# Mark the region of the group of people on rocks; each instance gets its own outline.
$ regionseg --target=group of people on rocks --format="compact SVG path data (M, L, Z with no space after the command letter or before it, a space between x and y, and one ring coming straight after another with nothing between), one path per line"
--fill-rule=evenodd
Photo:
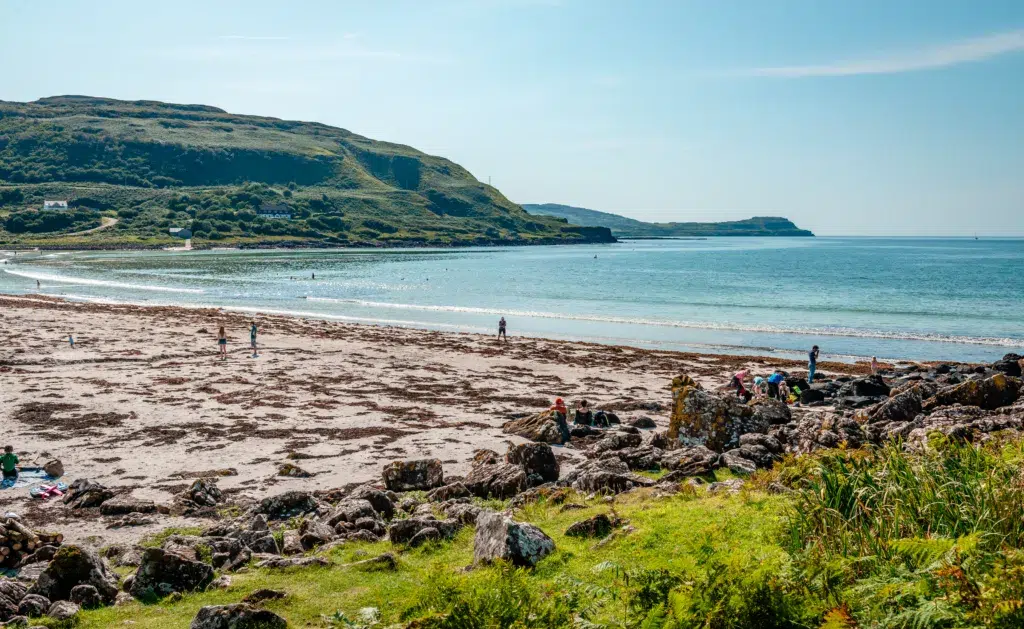
M787 382L789 374L781 369L776 369L768 376L752 376L750 369L744 368L734 374L728 386L735 391L737 396L745 401L767 398L788 402L798 400L801 392L798 386L790 387ZM815 344L808 353L808 371L807 382L809 386L814 380L820 349ZM873 358L873 370L877 361ZM747 386L749 381L751 385L748 390Z
M550 410L564 441L568 441L570 437L570 429L568 423L571 415L574 426L579 426L611 428L611 420L605 411L591 409L587 400L583 399L577 401L571 414L562 397L558 397Z

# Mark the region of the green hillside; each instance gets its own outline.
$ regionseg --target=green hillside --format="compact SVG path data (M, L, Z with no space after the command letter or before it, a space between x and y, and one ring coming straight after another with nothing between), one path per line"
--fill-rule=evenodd
M614 236L628 238L660 238L683 237L737 236L815 236L811 231L801 229L787 219L778 217L754 217L746 220L711 223L649 223L613 214L588 209L557 204L524 204L523 208L535 216L552 216L566 219L571 223L578 225L609 228Z
M166 231L171 227L192 226L195 246L300 245L304 246L525 244L612 241L608 230L574 226L556 218L532 216L453 162L401 145L376 141L324 124L227 113L214 107L61 95L29 103L0 102L0 243L37 246L98 247L129 246L152 247L176 244ZM54 219L38 211L44 199L69 200L69 216ZM259 217L259 208L286 205L292 219Z

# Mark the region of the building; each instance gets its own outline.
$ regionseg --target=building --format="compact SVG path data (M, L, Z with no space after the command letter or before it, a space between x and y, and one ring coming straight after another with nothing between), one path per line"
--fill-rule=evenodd
M292 216L292 211L287 205L283 204L263 203L257 211L257 215L264 218L283 219L290 220Z
M169 235L184 239L191 239L192 233L190 228L172 227L169 230Z
M42 209L45 211L62 211L68 209L68 200L44 200L44 204Z

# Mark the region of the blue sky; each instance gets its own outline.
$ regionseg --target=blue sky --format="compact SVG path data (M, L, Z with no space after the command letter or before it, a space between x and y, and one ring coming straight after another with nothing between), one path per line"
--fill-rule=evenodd
M652 220L727 220L762 214L784 215L820 234L1024 235L1024 2L1017 0L548 0L178 1L171 3L0 0L0 99L23 101L62 93L209 104L235 112L319 121L451 158L517 202L560 202Z

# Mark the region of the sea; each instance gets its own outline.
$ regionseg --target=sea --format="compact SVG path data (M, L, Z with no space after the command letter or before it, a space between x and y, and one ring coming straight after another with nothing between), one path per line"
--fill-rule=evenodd
M813 344L821 347L822 360L856 361L861 359L992 361L1009 352L1024 353L1024 239L984 239L818 238L709 238L705 240L630 240L602 245L421 249L260 250L38 252L0 253L0 293L49 295L90 302L216 307L258 315L262 313L435 330L496 334L498 318L505 316L510 336L544 337L660 349L802 358Z

